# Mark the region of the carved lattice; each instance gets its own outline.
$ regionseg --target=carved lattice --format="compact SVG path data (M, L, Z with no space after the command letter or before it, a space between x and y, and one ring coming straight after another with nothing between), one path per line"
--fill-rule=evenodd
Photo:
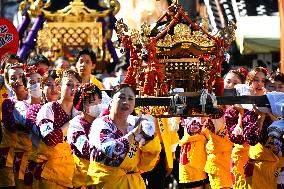
M200 60L196 58L181 58L179 59L164 59L160 60L160 62L163 66L163 70L165 74L165 78L167 83L170 88L184 88L185 91L190 92L197 92L203 88L204 86L204 82L208 80L210 78L205 73L209 71L210 69L210 63L202 61L198 61Z
M44 25L43 29L39 32L38 39L38 48L52 48L56 47L58 49L63 51L65 47L80 47L89 46L98 51L96 53L101 52L103 44L102 31L102 24L99 22L87 23L48 23ZM101 57L98 53L98 58L102 58ZM63 52L59 53L63 55Z

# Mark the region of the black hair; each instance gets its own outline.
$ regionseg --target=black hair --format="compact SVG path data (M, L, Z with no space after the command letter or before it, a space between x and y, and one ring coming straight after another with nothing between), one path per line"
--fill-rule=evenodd
M270 77L270 80L282 82L280 83L284 83L284 74L280 72L273 72Z
M71 76L75 77L79 82L80 84L82 82L82 78L80 77L79 73L73 70L70 69L68 70L63 71L63 73L61 77L61 80L66 77L70 77Z
M50 77L55 80L56 78L60 78L59 77L56 72L56 70L48 70L48 71L44 76L42 82L45 86L46 83L48 78Z
M92 50L89 48L84 48L83 50L79 51L77 58L77 63L79 59L82 55L89 55L91 59L92 63L92 64L96 64L97 62L96 53Z
M20 63L24 62L23 61L20 57L15 54L11 54L9 58L10 59L15 59L16 60Z
M16 60L20 63L24 62L23 61L20 57L15 54L10 54L10 53L5 56L4 57L1 61L1 72L4 72L4 70L7 64L10 63L9 60L12 59Z
M227 74L224 75L224 78L230 73L236 74L239 78L242 84L244 84L246 80L246 78L249 72L246 68L240 68L238 69L233 69L229 70Z
M87 102L91 103L91 100L94 99L96 94L98 95L99 99L102 99L102 93L100 89L95 85L92 86L92 91L89 96L83 96L82 98L82 93L84 90L84 84L80 86L75 95L73 100L73 104L75 108L79 111L85 111L84 106L86 103Z
M34 66L32 65L38 66L39 62L40 63L47 65L49 68L51 64L49 61L44 55L40 54L39 54L35 56L34 57L29 59L27 63L28 66Z
M136 95L136 92L135 87L134 89L131 85L124 83L117 85L113 88L111 95L111 97L112 97L121 90L125 88L130 88L135 95Z

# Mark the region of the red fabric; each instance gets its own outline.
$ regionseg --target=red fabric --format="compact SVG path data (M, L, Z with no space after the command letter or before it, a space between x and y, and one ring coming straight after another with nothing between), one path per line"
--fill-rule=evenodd
M224 94L224 79L221 77L217 78L215 80L216 85L215 83L215 90L216 88L215 92L216 96L223 96Z
M61 129L56 129L54 130L48 134L42 139L45 144L49 146L54 147L59 143L63 143L63 133Z
M2 59L2 58L5 54L10 53L16 54L18 50L19 44L19 36L17 30L13 24L9 20L4 18L0 18L0 59Z
M230 166L230 171L231 179L234 186L235 183L235 176L232 171L232 170L235 165L234 161L231 159Z
M191 148L191 144L189 143L185 143L187 144L183 144L181 148L180 155L180 163L183 165L185 165L189 163L189 161L187 155Z

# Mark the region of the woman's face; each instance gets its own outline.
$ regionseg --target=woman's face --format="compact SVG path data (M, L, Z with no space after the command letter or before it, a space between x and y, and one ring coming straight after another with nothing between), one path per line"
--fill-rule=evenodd
M79 81L74 77L72 76L68 76L70 77L65 77L62 79L61 90L61 98L64 100L68 101L73 102L74 97L77 90L80 85Z
M135 95L131 89L132 88L127 87L122 89L114 95L111 104L111 111L114 111L114 113L121 115L127 116L131 114L133 112L135 104Z
M26 87L25 87L23 82L24 72L22 68L17 68L13 69L8 69L8 85L10 85L12 89L16 94L19 93L24 92L26 89Z
M242 83L238 75L234 73L230 72L226 75L226 76L224 80L224 88L228 89L233 88L234 88L235 85L240 84Z
M275 86L275 91L278 92L282 92L283 94L284 90L284 83L283 83L280 81L276 81L274 82Z
M31 89L30 91L32 85L38 84L40 85L42 77L39 73L35 73L33 74L28 77L27 78L27 88L30 94L31 91Z
M87 99L85 103L84 101L84 110L88 115L90 106L94 106L100 104L102 101L102 99L100 99L98 94L95 94L93 99L92 97L90 101L88 100Z
M265 79L266 77L264 73L262 72L258 72L253 79L253 80L250 86L252 90L252 95L257 95L255 96L264 95L265 91Z
M284 83L283 83L280 81L269 81L266 85L266 91L269 92L275 91L278 92L282 92L283 94L284 90Z
M48 77L46 82L43 88L43 92L45 96L47 101L49 102L58 100L60 98L60 94L58 90L58 85L52 77Z

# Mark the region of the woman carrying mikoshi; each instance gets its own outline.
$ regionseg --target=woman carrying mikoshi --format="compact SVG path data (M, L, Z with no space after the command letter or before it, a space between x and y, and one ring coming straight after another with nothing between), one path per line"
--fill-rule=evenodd
M81 85L75 95L74 101L74 107L79 111L81 111L81 113L69 121L69 127L67 133L67 139L71 147L73 154L75 165L75 172L73 178L73 187L78 188L84 186L88 183L89 177L87 173L90 161L90 150L89 139L88 137L92 123L101 113L102 109L101 101L102 97L102 92L98 87L90 83L86 83Z
M47 159L40 156L37 156L37 149L39 145L41 138L39 129L40 128L36 125L32 127L31 137L33 145L32 151L29 155L28 159L28 163L25 168L24 181L25 186L33 188L39 188L38 184L40 179L40 175L42 170L42 166L45 162L46 160ZM42 101L46 103L56 101L59 99L59 84L55 81L58 77L55 70L48 70L44 75L41 81L41 86L43 89L43 98L41 98Z
M202 125L199 121L194 118L184 119L183 118L182 123L184 126L184 135L180 141L181 150L180 151L179 174L179 181L180 185L187 189L191 188L198 189L204 189L204 188L208 189L210 188L208 176L204 170L205 165L207 156L205 147L206 143L206 138L202 131Z
M234 177L235 169L239 167L237 167L232 164L231 156L232 150L238 149L238 144L235 144L235 147L232 149L233 146L230 147L230 151L226 151L222 148L229 145L232 145L232 142L229 141L229 138L227 134L226 127L224 123L224 117L221 119L223 120L220 126L225 126L225 127L222 128L224 132L218 132L214 135L211 135L216 137L221 140L215 140L216 147L217 146L221 147L216 154L216 158L212 158L216 161L217 161L216 165L220 176L216 177L215 181L220 181L220 184L224 183L228 183L226 187L232 188L232 184L233 184L235 180L235 175ZM248 70L245 68L240 68L238 69L231 69L224 77L224 89L229 89L233 88L238 84L244 84L248 73ZM210 167L208 163L207 165L207 170ZM227 109L231 106L226 106ZM227 178L232 177L232 180ZM224 153L224 155L221 154Z
M254 188L277 188L277 180L281 170L282 165L278 156L282 153L283 145L281 140L276 140L272 137L268 135L268 128L274 120L278 120L275 116L269 112L270 113L264 113L260 111L260 109L254 106L254 110L258 116L258 125L260 133L259 134L257 140L258 143L254 146L251 146L249 152L249 160L244 169L246 175L246 179L249 187ZM264 87L266 76L267 78L268 73L266 69L260 67L255 69L249 74L247 79L249 83L252 87L251 95L264 95L266 91Z
M121 84L113 88L112 98L110 105L109 115L98 118L93 122L89 136L89 141L91 150L90 159L90 164L88 174L91 178L91 185L96 188L117 189L115 188L134 189L145 189L146 187L144 182L140 174L153 169L158 159L161 148L158 136L155 133L155 124L153 120L140 118L137 120L135 125L129 123L128 120L129 115L133 112L135 104L135 90L127 84Z
M73 106L73 100L78 87L80 86L81 79L76 71L67 70L62 73L59 88L60 88L61 96L59 100L46 103L39 111L37 117L37 123L42 139L39 144L37 151L33 153L30 160L40 163L35 165L36 167L29 165L28 169L32 170L33 167L35 175L38 180L38 187L43 189L56 188L64 188L73 187L72 181L75 167L70 145L66 140L68 125L67 123L79 113Z
M181 152L179 168L180 168L179 172L180 182L186 188L194 188L198 189L209 188L232 188L232 182L230 178L230 156L233 145L229 140L226 134L226 128L224 124L223 111L221 108L218 116L212 116L208 118L202 117L193 118L184 120L185 130L185 134L180 142L181 146ZM237 84L244 82L245 78L239 70L230 70L224 78L224 88L233 88Z
M235 143L234 148L232 152L232 157L234 165L233 167L233 171L235 179L234 188L261 188L266 186L264 185L257 187L252 187L251 182L253 176L251 171L250 154L251 149L258 143L261 129L259 124L263 118L262 114L258 115L256 110L253 105L248 105L244 106L234 105L227 109L225 113L225 120L229 137L231 141ZM265 91L264 84L267 72L264 68L259 67L252 70L248 73L246 80L245 85L238 85L235 87L240 94L241 95L250 95L254 96L263 95Z
M16 102L24 100L27 98L27 94L26 90L24 73L22 65L17 63L18 64L9 63L8 61L6 69L4 73L5 81L6 85L15 93L15 97L10 97L4 100L2 106L2 118L3 126L1 127L2 131L2 140L0 144L0 187L11 187L15 186L13 167L14 154L14 150L16 143L16 133L17 125L15 121L13 113Z
M16 133L16 139L15 154L13 166L14 168L15 180L16 188L27 188L24 183L24 175L26 167L28 163L28 156L32 153L32 148L36 148L37 139L35 142L34 139L35 139L34 135L38 135L38 132L34 132L36 128L36 117L39 110L42 106L42 96L41 83L42 75L46 72L36 66L25 66L25 72L27 89L29 97L27 100L19 101L15 104L14 112L14 116L15 122L18 125Z

